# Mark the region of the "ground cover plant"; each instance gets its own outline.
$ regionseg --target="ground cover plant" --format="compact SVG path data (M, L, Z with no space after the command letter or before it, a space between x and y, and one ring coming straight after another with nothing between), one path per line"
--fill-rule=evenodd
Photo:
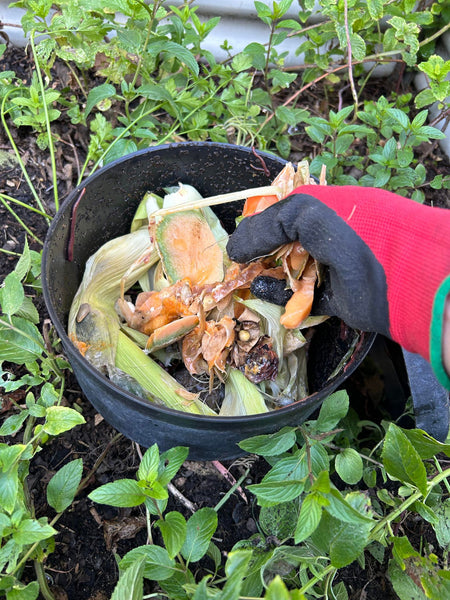
M250 42L243 53L235 53L226 39L222 43L230 58L220 63L202 45L218 20L200 21L194 1L177 8L160 1L145 3L138 0L21 0L13 4L24 9L22 26L30 41L22 61L6 41L0 47L5 67L0 74L2 178L0 195L3 225L0 333L2 439L0 446L0 596L9 600L45 598L170 598L174 600L213 598L401 598L446 598L450 593L448 554L450 543L450 447L378 410L371 419L360 398L368 399L367 382L357 390L356 411L350 391L341 390L325 401L319 414L300 427L290 427L274 434L241 441L250 457L221 469L236 480L227 487L204 466L189 463L188 449L176 447L164 454L155 446L142 452L102 424L81 394L46 315L40 294L40 254L46 229L68 191L102 165L135 150L170 141L209 140L243 144L293 159L308 158L316 176L326 164L328 183L370 185L386 188L419 201L447 207L448 162L436 145L444 134L436 127L449 124L450 62L441 57L435 44L450 27L446 2L320 0L321 21L311 23L315 2L300 1L297 21L284 17L293 0L254 4L259 18L267 25L267 44ZM92 571L101 572L105 583L93 592L72 564L69 578L58 561L83 541L72 534L81 506L105 534L110 562L93 564ZM280 44L287 36L298 38L299 68L286 67ZM212 483L195 507L175 495L177 486L194 495L193 479ZM409 84L417 72L425 73L429 87L417 94ZM387 63L394 68L387 84L376 78L378 66ZM80 536L92 535L86 526Z

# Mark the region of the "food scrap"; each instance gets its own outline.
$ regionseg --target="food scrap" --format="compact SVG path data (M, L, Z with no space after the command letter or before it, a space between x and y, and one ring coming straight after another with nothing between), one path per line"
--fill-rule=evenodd
M168 192L163 199L149 192L139 206L129 234L108 242L89 259L83 281L74 299L69 319L69 335L90 362L127 390L174 409L203 414L242 415L269 411L307 396L306 369L307 345L313 331L308 323L318 276L318 265L298 242L287 244L268 255L246 264L231 262L225 251L228 236L210 206L232 199L246 199L241 219L264 209L289 194L299 185L312 182L307 164L304 160L296 168L289 162L275 179L272 186L203 199L195 188L182 184ZM176 377L182 367L196 384L188 390ZM211 400L212 390L218 386L224 387L221 402ZM203 381L204 393L192 392Z

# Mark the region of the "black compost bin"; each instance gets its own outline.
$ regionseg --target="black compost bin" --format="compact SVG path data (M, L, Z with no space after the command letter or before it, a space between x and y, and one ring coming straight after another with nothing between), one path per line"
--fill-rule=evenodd
M245 417L212 417L192 415L155 405L119 388L89 364L72 344L66 333L68 315L73 298L82 278L86 261L101 245L113 238L127 233L135 210L146 191L162 192L162 188L181 182L195 186L204 197L269 184L286 162L282 159L260 152L270 173L261 170L261 163L250 149L226 144L190 142L153 147L129 155L108 165L90 177L70 194L51 224L44 246L42 272L44 297L51 318L79 383L86 396L106 421L129 438L147 448L156 442L162 450L178 445L190 446L190 458L198 460L229 459L244 454L236 444L249 436L271 433L287 425L295 426L306 420L328 395L332 392L351 374L364 358L374 340L374 335L355 331L337 319L331 319L318 327L310 347L308 365L311 396L276 411ZM217 213L226 229L232 230L236 213L236 204L217 207ZM353 344L354 349L346 364L333 373Z

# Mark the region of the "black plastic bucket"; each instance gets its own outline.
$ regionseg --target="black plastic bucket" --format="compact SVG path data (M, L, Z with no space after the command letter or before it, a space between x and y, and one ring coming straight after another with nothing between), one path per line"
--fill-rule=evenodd
M162 450L178 445L190 446L190 458L198 460L229 459L244 454L236 444L249 436L271 433L287 425L295 426L307 419L328 395L338 387L359 365L372 345L374 334L356 332L337 319L331 319L318 327L309 350L308 373L311 396L276 411L245 417L211 417L192 415L154 405L119 388L88 363L71 343L66 332L68 315L73 298L82 278L86 261L101 245L113 238L127 233L135 210L146 191L161 192L163 188L181 182L195 186L204 197L269 184L286 162L269 154L257 152L264 160L270 175L261 170L261 163L249 148L217 143L190 142L153 147L131 154L108 165L90 177L70 194L51 224L44 246L42 268L43 290L48 311L79 384L86 396L106 421L129 438L147 448L156 442ZM216 211L227 230L233 229L237 206L233 204L219 206ZM347 363L333 374L358 335L359 339ZM84 187L86 192L79 198Z

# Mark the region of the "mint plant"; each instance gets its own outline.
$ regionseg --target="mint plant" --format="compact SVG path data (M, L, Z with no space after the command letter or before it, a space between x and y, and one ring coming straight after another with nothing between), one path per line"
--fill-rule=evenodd
M75 460L62 467L52 478L47 487L47 502L58 513L51 521L46 517L36 518L32 497L28 488L27 478L31 461L47 441L85 422L83 416L74 409L61 405L64 389L64 370L69 366L64 358L58 355L49 347L38 328L39 314L26 290L39 288L40 255L26 246L14 270L7 275L0 291L0 354L2 358L0 365L0 386L5 394L2 403L8 398L14 407L14 412L4 420L0 428L0 434L5 440L0 445L0 597L35 600L41 592L47 598L54 598L48 588L42 563L54 547L54 537L58 533L54 526L63 511L70 506L79 487L83 467L80 459ZM23 567L29 560L34 562L37 579L26 584L21 581ZM23 405L15 401L12 393L22 389L25 401ZM25 365L18 376L12 369L3 367L6 360L8 365Z
M299 427L286 427L274 434L258 436L242 441L241 449L264 457L271 466L260 482L247 486L260 507L259 521L261 533L248 540L242 540L232 549L223 565L217 548L212 541L221 507L199 509L187 521L179 511L165 512L167 501L167 484L187 457L188 449L179 447L159 455L156 444L144 454L136 480L124 479L103 485L89 495L93 501L118 506L144 506L147 514L149 544L132 549L118 562L121 573L113 598L119 597L133 580L137 600L142 598L142 579L158 582L159 588L174 600L214 597L239 598L284 598L347 597L344 583L334 583L339 570L357 560L364 565L364 552L390 556L389 573L393 586L401 600L423 593L423 597L438 600L449 594L450 584L446 563L434 553L426 554L413 547L407 536L396 533L407 514L417 514L430 523L444 552L450 544L448 530L449 506L448 499L442 503L449 487L450 469L436 469L435 455L442 453L450 457L450 445L437 442L421 430L404 430L393 423L387 424L384 439L373 440L373 449L360 449L356 441L363 426L349 410L348 395L340 390L324 401L317 419L308 421ZM192 571L191 564L201 561L206 555L214 561L214 571L205 572L201 562ZM376 486L377 478L395 484L388 487ZM160 532L160 544L151 530ZM366 489L353 489L364 481ZM282 563L283 578L279 575Z

